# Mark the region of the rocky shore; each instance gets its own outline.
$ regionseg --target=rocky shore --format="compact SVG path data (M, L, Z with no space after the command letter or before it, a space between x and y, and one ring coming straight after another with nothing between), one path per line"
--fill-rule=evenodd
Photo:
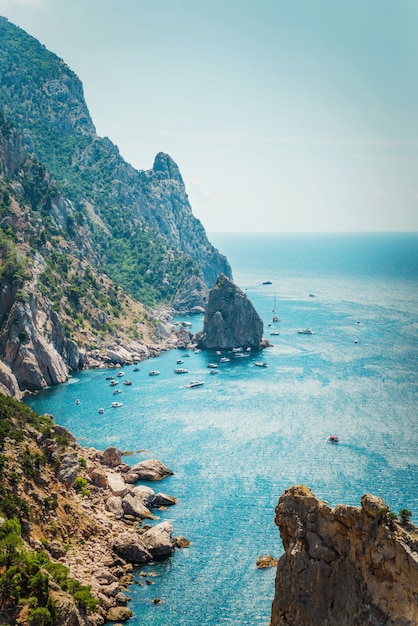
M68 568L70 577L91 588L91 594L99 602L96 612L84 611L70 594L51 581L50 593L57 610L57 622L64 626L101 626L106 620L122 622L133 615L128 605L127 588L132 581L134 568L153 561L170 557L175 549L186 547L190 543L182 537L174 537L172 525L168 522L158 522L158 510L176 504L176 499L147 485L135 486L138 481L153 484L171 475L172 471L157 459L146 459L131 467L122 460L122 452L114 447L101 451L80 446L75 439L66 429L52 422L52 427L43 433L28 425L19 424L25 439L20 444L6 438L2 453L5 463L2 478L4 488L26 503L30 512L29 521L22 526L22 535L29 548L38 551L46 550L52 560ZM17 616L0 615L1 623L27 623L27 606L22 606ZM27 459L42 458L46 461L38 466L35 476L28 474L22 463L22 455ZM0 526L5 520L0 517Z

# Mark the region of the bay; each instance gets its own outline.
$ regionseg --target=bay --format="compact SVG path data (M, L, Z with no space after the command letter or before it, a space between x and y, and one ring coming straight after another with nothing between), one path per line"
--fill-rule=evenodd
M264 321L265 336L274 344L261 355L238 358L228 353L229 363L218 363L219 374L213 377L207 365L220 357L213 353L172 351L140 364L140 372L125 366L125 376L134 382L118 396L124 406L111 410L112 392L104 370L79 372L64 385L46 390L27 401L36 411L50 413L79 438L81 444L103 449L111 444L136 453L124 459L131 464L150 456L161 460L175 472L157 488L178 498L176 506L158 513L159 521L169 519L177 533L191 540L191 547L176 551L171 559L142 568L153 574L153 585L131 585L132 625L268 625L274 590L274 569L258 570L255 563L260 555L283 553L279 533L274 523L274 508L283 489L302 482L333 506L341 502L356 505L366 491L383 497L394 512L406 506L418 519L418 397L418 235L414 233L392 234L246 234L212 233L209 239L227 256L232 266L235 282L246 292ZM190 375L174 375L177 359L182 357ZM185 388L189 379L201 379L205 385L194 389ZM340 444L331 446L324 441L329 434L339 434ZM193 333L202 327L202 317L191 317ZM312 336L297 333L303 328L313 328ZM266 369L254 365L260 359L269 363ZM281 322L272 323L274 307ZM160 370L159 376L149 377L150 369ZM163 599L160 605L151 603L155 597Z

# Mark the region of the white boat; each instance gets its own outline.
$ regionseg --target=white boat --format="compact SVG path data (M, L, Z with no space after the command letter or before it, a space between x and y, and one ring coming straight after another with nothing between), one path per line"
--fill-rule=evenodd
M124 372L120 371L119 373L118 371L117 377L123 377L125 375Z
M247 353L235 353L235 358L248 358L249 356L249 354Z
M111 408L115 408L123 406L123 403L121 402L112 402L111 404Z
M109 386L115 386L119 384L118 381L114 380L111 380L109 384L111 385Z
M210 371L210 374L213 375L219 374L219 370L215 369L214 369Z
M220 362L221 363L225 363L230 362L230 358L226 357L221 357Z
M279 331L273 331L269 334L272 336L276 336L280 334Z
M304 329L299 329L298 332L300 334L308 335L312 335L315 334L313 330L308 328Z
M184 368L176 368L174 371L174 373L179 374L183 374L188 373L188 370Z
M191 388L201 386L205 383L202 381L190 381L186 386L187 388Z
M268 366L269 365L265 362L262 362L258 361L254 363L256 364L255 365L259 367L267 368Z
M98 412L99 414L103 414L104 413L104 409L103 408L99 408Z
M120 389L117 389L113 391L113 395L121 394L122 393Z
M179 364L181 364L185 362L181 359L177 359L176 363Z
M336 435L331 435L327 437L326 442L330 443L335 444L339 442L339 437Z
M161 373L157 370L152 370L150 371L149 372L149 376L156 376L160 374Z
M211 369L215 369L219 366L218 365L214 363L210 363L206 366Z
M239 353L243 351L243 348L242 347L238 347L236 348L232 348L232 352L235 353Z
M80 404L80 400L78 399L76 399L75 402L76 405L79 405Z
M129 386L133 384L131 380L125 380L123 384L127 386Z

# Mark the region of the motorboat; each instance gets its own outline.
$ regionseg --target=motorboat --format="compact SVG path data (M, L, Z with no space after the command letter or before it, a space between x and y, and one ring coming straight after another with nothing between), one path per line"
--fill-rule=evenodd
M111 380L109 384L111 385L109 386L115 386L119 384L118 381L114 380Z
M300 334L309 335L313 335L315 334L313 330L308 328L304 329L299 329L298 332Z
M79 405L80 404L80 400L78 399L76 399L75 402L76 405Z
M280 335L279 331L273 331L271 332L270 333L271 336L276 336Z
M221 363L225 363L230 362L230 358L226 357L221 357L220 362Z
M201 386L205 383L202 381L190 381L186 386L187 388L191 388Z
M118 372L117 377L123 377L125 375L123 371L119 371L121 372Z
M211 369L215 369L219 366L218 365L214 363L210 363L206 366Z
M104 413L104 409L103 408L99 408L98 412L99 414L103 414Z
M157 370L152 370L150 371L149 372L149 376L156 376L160 374L161 373Z
M113 395L121 394L122 393L120 389L117 389L113 391Z
M174 373L179 374L183 374L188 373L188 370L185 368L176 368L174 371Z
M122 384L129 386L133 384L131 380L127 380Z
M337 444L339 441L339 437L336 435L331 435L327 437L326 442L334 444Z
M185 361L181 359L177 359L176 363L179 364L185 363L183 362Z
M112 402L111 404L111 408L117 408L123 406L123 403L121 402Z
M254 363L256 364L255 365L259 367L267 368L268 366L269 365L265 362L262 362L258 361Z

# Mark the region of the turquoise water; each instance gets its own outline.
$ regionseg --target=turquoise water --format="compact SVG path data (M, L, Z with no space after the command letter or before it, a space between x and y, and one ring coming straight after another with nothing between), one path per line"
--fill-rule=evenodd
M255 367L256 355L219 364L220 375L212 376L206 364L220 358L203 352L183 358L191 376L172 373L182 352L176 350L141 364L139 373L125 366L126 376L135 382L130 388L123 385L121 409L108 408L114 397L103 370L80 372L67 384L47 390L28 402L39 412L49 412L80 439L80 443L102 449L110 445L139 452L125 460L130 463L149 457L161 459L175 474L153 487L178 497L178 505L158 514L160 520L170 519L177 533L192 541L190 548L177 551L170 560L143 568L154 573L152 586L132 585L130 592L134 626L181 625L268 625L274 589L274 569L258 570L255 563L260 555L282 553L279 531L274 524L274 508L282 491L294 483L303 483L332 505L342 502L357 505L365 492L381 495L395 512L404 507L412 510L414 522L418 521L418 360L418 235L247 235L213 234L210 239L229 258L236 283L246 292L265 322L265 335L274 345L261 355L270 367ZM270 336L274 300L281 321L275 325L280 336ZM204 379L204 386L193 389L184 388L189 379ZM336 446L324 443L328 434L338 434L341 442ZM298 335L298 328L313 328L315 335ZM194 332L201 327L202 317L192 318ZM160 376L147 376L150 369L159 369ZM158 605L151 604L156 596L164 601ZM100 406L106 407L103 415L97 414Z

